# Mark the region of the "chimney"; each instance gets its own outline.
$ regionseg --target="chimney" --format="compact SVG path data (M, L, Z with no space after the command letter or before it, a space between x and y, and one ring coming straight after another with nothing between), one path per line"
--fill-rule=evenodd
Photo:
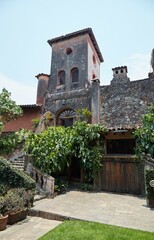
M50 75L42 73L39 74L35 76L38 80L37 93L36 104L39 105L44 105L45 96L47 91L49 78L50 78Z
M118 67L112 68L113 74L113 80L112 78L111 84L125 84L129 82L130 80L127 76L127 66L120 66L122 67Z

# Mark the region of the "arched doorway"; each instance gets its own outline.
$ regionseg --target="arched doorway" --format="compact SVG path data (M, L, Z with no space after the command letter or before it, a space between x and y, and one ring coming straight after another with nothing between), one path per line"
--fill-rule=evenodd
M64 108L66 109L61 109L57 114L56 121L56 125L58 126L62 126L67 127L72 126L76 118L76 113L74 109ZM71 160L71 165L65 169L65 173L68 178L70 182L75 181L79 182L81 177L81 171L80 160L78 158L74 156Z

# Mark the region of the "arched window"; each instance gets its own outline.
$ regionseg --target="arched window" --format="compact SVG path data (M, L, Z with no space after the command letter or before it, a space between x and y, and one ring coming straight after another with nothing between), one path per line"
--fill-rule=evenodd
M61 70L58 74L58 83L57 81L58 85L62 85L65 84L65 71Z
M72 83L78 82L79 75L79 71L78 68L73 68L71 71L71 77Z
M61 125L67 127L72 126L74 121L74 119L76 116L76 112L72 109L64 109L64 110L59 113L61 114L58 114L57 119L57 125Z

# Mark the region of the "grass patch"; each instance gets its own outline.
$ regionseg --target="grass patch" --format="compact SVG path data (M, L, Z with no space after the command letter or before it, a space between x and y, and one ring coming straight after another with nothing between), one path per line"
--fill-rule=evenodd
M50 231L39 239L40 240L90 240L141 240L153 240L154 238L154 233L137 230L124 228L120 227L103 224L91 222L81 221L64 221L63 223L58 226L54 229Z

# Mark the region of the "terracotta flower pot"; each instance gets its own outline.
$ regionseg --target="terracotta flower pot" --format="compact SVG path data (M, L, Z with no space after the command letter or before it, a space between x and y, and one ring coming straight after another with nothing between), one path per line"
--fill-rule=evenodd
M22 211L14 212L10 213L8 217L8 224L11 225L23 220L27 217L27 210L20 210Z
M149 206L150 208L154 208L154 197L153 199L149 199Z
M8 215L7 215L0 217L0 231L7 229L6 228L7 223L8 219Z

